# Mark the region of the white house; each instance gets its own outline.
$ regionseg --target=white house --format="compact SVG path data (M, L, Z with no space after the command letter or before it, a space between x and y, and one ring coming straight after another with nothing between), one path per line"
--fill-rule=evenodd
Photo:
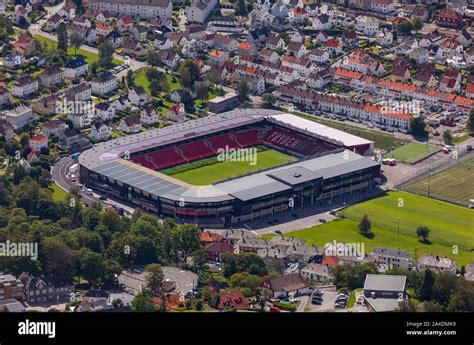
M123 132L128 134L133 133L139 133L141 129L141 125L140 118L136 116L130 116L132 117L127 117L122 119L119 124L119 130Z
M90 0L88 7L93 10L102 11L107 11L114 15L125 15L133 17L138 15L140 18L147 19L158 17L162 19L168 19L172 17L172 9L173 5L171 0Z
M184 106L179 105L181 104L176 104L168 109L167 116L168 119L175 122L184 122L186 119L186 114L184 108Z
M67 78L74 78L79 77L83 75L87 75L88 71L88 65L84 60L80 58L77 58L65 64L65 68L64 75Z
M40 134L33 136L29 141L29 145L32 150L37 152L41 152L41 149L44 148L48 148L48 137L42 134Z
M111 130L107 125L100 123L95 123L92 127L91 131L91 135L95 140L100 141L108 140L110 138L111 134Z
M363 15L361 15L356 18L356 31L363 33L364 35L372 37L376 35L379 29L379 21L377 18L369 16Z
M109 72L103 72L91 81L91 85L92 91L93 94L102 95L106 94L115 90L117 85L117 82L115 76L114 76Z
M33 113L32 109L23 105L21 105L11 110L8 110L3 113L4 119L15 129L21 128L28 124L33 118Z
M128 96L129 101L130 100L131 104L137 106L142 107L147 104L151 102L152 100L151 96L141 87L135 87L129 91Z
M157 123L158 121L158 114L156 110L153 106L148 106L141 112L140 121L145 124L147 125L151 125Z
M198 23L203 24L211 12L217 4L217 0L195 0L187 10L187 16L188 22L193 23Z
M95 116L103 121L107 121L112 120L114 119L116 112L116 110L111 104L103 102L105 103L99 103L95 105Z
M22 98L27 97L32 94L36 92L37 92L39 84L37 79L35 79L29 76L22 76L18 78L17 78L16 82L13 84L12 93L14 96Z

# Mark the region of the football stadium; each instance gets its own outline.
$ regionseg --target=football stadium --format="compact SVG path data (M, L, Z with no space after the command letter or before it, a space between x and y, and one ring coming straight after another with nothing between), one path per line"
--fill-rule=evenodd
M367 190L375 186L374 181L380 174L380 164L366 157L372 154L373 142L320 124L297 116L273 110L255 109L238 110L185 122L159 129L119 138L96 145L79 156L80 176L81 183L107 196L121 200L152 213L184 222L191 222L208 227L228 227L287 210L312 205L322 205L330 199L349 193ZM205 180L208 184L198 183Z

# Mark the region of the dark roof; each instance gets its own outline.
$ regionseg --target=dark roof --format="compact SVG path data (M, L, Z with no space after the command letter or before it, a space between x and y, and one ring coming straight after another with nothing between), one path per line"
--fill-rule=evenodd
M289 185L293 186L315 180L322 179L322 177L316 173L315 173L310 170L300 166L295 166L290 168L278 171L269 175L277 180Z
M22 273L19 277L19 279L25 287L25 289L38 289L41 283L45 284L48 287L57 287L55 288L62 287L73 286L74 284L71 279L55 276L37 277L31 276L26 273Z
M82 59L84 58L77 58L65 64L65 68L70 68L75 69L85 65L87 65L87 63Z
M97 77L92 80L92 82L101 83L103 83L111 80L116 78L109 72L102 72L102 73L97 76Z
M271 290L275 292L279 291L290 292L299 289L307 287L307 284L303 280L299 273L293 273L291 274L287 274L273 278L269 279L268 283L269 282Z

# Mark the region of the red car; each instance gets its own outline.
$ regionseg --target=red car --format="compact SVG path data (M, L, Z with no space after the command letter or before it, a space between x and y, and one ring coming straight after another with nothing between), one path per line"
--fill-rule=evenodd
M274 307L270 307L270 312L281 312L279 308Z

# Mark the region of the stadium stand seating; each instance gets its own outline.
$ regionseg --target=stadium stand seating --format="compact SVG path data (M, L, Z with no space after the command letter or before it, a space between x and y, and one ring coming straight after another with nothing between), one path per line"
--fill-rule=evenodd
M218 135L169 148L163 149L148 153L135 156L131 158L133 162L153 170L158 170L201 159L211 157L216 155L218 150L227 147L237 149L257 145L260 143L257 130L253 129L249 129ZM273 146L307 156L324 153L333 150L336 146L326 142L300 134L288 129L282 128L273 128L266 136L263 141Z

